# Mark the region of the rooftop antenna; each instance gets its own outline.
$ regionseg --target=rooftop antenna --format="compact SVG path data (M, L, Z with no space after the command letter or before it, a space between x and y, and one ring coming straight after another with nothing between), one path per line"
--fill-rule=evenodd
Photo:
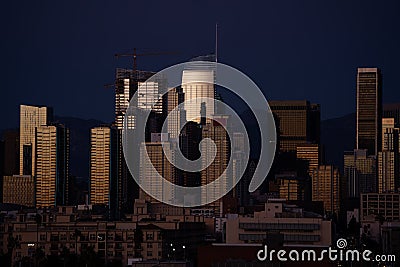
M215 61L217 64L218 60L218 23L216 23L215 28Z

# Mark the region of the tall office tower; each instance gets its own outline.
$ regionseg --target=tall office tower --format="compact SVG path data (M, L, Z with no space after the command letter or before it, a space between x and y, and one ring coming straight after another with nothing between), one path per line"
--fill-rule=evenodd
M165 119L168 115L167 130L169 134L171 139L179 139L180 127L185 124L185 112L183 106L178 106L184 102L184 96L183 91L181 87L177 87L169 90L163 97L163 116ZM175 109L175 112L171 112Z
M162 90L160 83L155 81L151 81L147 82L139 82L138 85L138 100L137 98L138 104L138 108L147 110L151 110L157 113L162 113L162 101L160 101Z
M5 175L3 182L3 203L11 203L25 206L30 207L35 207L35 184L34 177L30 175Z
M202 130L199 124L195 123L196 122L188 121L184 126L179 136L179 146L181 150L183 155L189 160L195 160L199 158L200 154L199 146L201 139L201 134ZM200 186L201 182L200 173L196 172L180 171L179 172L182 180L183 186L190 187Z
M250 182L248 179L244 179L245 177L244 171L247 167L247 163L245 155L245 143L244 138L245 138L244 134L239 132L234 132L232 138L232 152L233 150L232 159L232 176L233 182L240 181L236 185L233 191L234 195L238 201L241 206L245 205L249 197L248 187ZM240 174L243 173L243 175Z
M117 68L116 71L115 96L115 123L118 129L123 129L124 117L130 101L133 95L135 94L141 84L141 92L144 93L149 89L149 95L151 92L151 96L155 97L157 93L154 92L155 89L158 89L156 84L153 84L146 87L145 81L153 75L154 75L154 72L142 71L134 71L129 69L125 69ZM146 101L151 101L145 97L140 98L138 95L138 100L141 99L141 101L142 107L147 108Z
M110 214L110 218L114 219L119 217L121 210L121 204L117 194L118 184L118 167L117 163L118 149L118 136L117 131L114 127L106 126L99 126L91 129L90 165L90 203L94 205L103 205L108 207Z
M5 131L3 136L4 142L4 152L6 156L5 158L4 165L4 174L7 175L14 175L19 174L20 169L19 166L20 159L19 156L19 149L20 151L19 142L19 136L20 134L18 130L7 130L9 131Z
M36 157L35 155L36 151L35 136L35 131L37 127L43 126L47 125L50 120L52 120L52 109L48 107L40 106L36 106L20 105L20 153L19 151L20 158L20 168L19 175L30 175L35 176L35 161Z
M400 146L399 135L400 129L394 118L382 118L382 151L396 151L400 153Z
M68 190L69 168L69 129L61 125L49 125L36 128L36 207L50 207L60 205L67 205L68 201Z
M304 161L307 165L308 174L311 176L311 175L315 169L319 167L320 161L320 149L319 144L303 144L297 146L297 151L296 155L298 160Z
M150 142L143 143L140 149L141 156L140 159L140 166L139 179L145 188L151 188L152 192L157 192L157 198L166 201L173 201L175 197L174 192L168 189L165 185L165 180L177 184L177 177L175 167L169 162L168 158L174 159L174 150L173 143L169 142L167 134L152 134L152 141ZM141 189L140 190L140 199L152 202L156 201ZM161 181L155 178L159 175L164 178ZM148 156L148 161L145 156L146 152ZM167 159L166 153L168 157Z
M359 198L361 193L376 192L377 185L376 178L376 157L368 154L366 149L359 150L355 149L354 151L348 151L344 152L344 173L346 180L346 190L348 198Z
M400 123L400 103L394 103L392 104L384 104L383 107L383 117L386 118L394 118L394 122L396 127L399 127Z
M189 64L183 72L182 77L182 86L184 95L185 103L184 107L186 111L186 121L193 121L199 123L201 122L201 117L202 103L206 103L203 107L203 112L205 108L205 116L209 118L214 114L214 103L212 100L215 96L215 87L214 83L215 75L215 66L211 65L207 68L202 68L194 66ZM204 98L212 99L210 101L204 101Z
M399 176L399 151L399 128L395 128L395 118L382 118L382 151L379 151L377 159L378 163L378 193L388 192L392 192L398 189L400 185Z
M317 104L311 104L307 101L270 101L269 104L274 116L277 128L279 129L278 134L279 146L280 152L291 152L296 153L297 146L309 143L314 143L319 144L320 140L320 106Z
M356 149L367 149L370 156L371 155L376 155L381 148L381 135L382 101L382 90L381 83L382 85L380 70L376 68L358 68L357 74L356 119Z
M201 171L201 185L207 185L221 177L220 182L215 184L213 187L207 190L203 190L201 193L202 202L204 203L215 196L221 196L232 183L232 176L228 170L224 172L228 166L230 155L230 144L227 133L224 126L227 128L228 116L214 116L212 120L206 123L202 128L202 139L208 138L212 139L215 144L216 151L215 158L211 157L214 155L210 149L208 149L205 142L200 144L200 149L202 152L202 163L205 168L206 162L212 162L209 166ZM207 205L209 207L214 209L215 214L219 214L222 198Z
M325 211L329 213L336 213L338 214L340 206L340 191L339 184L340 176L338 168L337 168L332 165L321 165L313 171L312 178L312 201L323 201Z
M129 211L133 206L134 199L137 197L138 189L127 167L123 153L122 140L122 132L125 115L131 99L138 89L140 83L144 82L154 74L154 72L140 71L135 71L127 69L116 68L115 91L115 125L118 131L118 178L116 191L113 193L118 200L118 204L119 206L117 210L125 210ZM134 116L130 116L127 120L129 129L135 129L135 120Z
M302 177L298 177L296 172L289 172L285 173L282 173L275 175L275 179L269 183L270 193L275 193L279 195L279 198L285 199L289 201L304 201L306 197L306 186L307 180Z

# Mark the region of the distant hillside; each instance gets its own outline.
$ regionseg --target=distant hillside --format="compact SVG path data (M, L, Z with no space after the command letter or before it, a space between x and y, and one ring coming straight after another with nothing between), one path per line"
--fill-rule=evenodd
M327 163L333 164L343 169L343 152L346 151L353 150L355 146L355 132L356 122L355 113L344 115L346 116L321 121L321 144L324 145L325 151L325 155Z
M343 152L349 150L353 150L355 146L355 113L340 117L321 121L321 143L325 149L325 159L327 163L335 165L343 169ZM257 124L254 116L249 109L240 114L240 116L245 123L248 129L257 129ZM253 131L249 134L252 150L254 152L259 151L260 139L259 134ZM253 156L258 153L252 153Z
M352 150L355 145L355 114L350 114L342 117L325 120L321 121L321 142L325 148L326 161L343 169L343 152L347 150ZM56 116L55 121L66 125L70 130L70 173L76 176L85 178L89 178L89 160L90 138L90 128L95 126L105 124L101 121L92 119L88 120L70 117L64 117ZM255 118L250 111L246 111L239 115L245 122L247 129L252 129L249 134L252 150L252 156L258 155L260 140L259 131L254 131L256 128Z

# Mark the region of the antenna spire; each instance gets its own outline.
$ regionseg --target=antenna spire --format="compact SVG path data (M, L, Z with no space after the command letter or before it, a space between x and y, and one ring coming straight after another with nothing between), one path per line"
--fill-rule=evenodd
M218 60L218 23L216 23L215 28L215 61L217 64Z

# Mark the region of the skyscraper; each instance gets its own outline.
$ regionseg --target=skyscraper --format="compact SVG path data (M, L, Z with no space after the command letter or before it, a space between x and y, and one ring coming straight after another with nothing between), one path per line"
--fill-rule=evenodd
M19 174L20 169L19 166L20 161L19 154L20 149L19 144L19 140L20 134L18 130L7 130L9 131L5 131L3 136L4 138L4 152L6 156L5 158L4 165L4 174L7 175L14 175Z
M395 118L382 118L382 151L378 152L377 160L378 164L378 193L388 192L392 192L398 189L400 185L399 176L399 128L395 127Z
M289 201L304 201L306 196L305 192L306 188L306 179L297 176L296 172L289 172L275 175L275 179L269 183L270 188L270 192L277 193L279 194L279 198L285 199Z
M345 190L348 198L359 198L361 193L375 192L377 187L376 186L376 157L368 154L366 149L359 150L355 149L354 151L348 151L344 152L344 175L346 179L346 186Z
M319 167L320 161L320 148L318 144L303 144L297 146L297 159L301 160L306 162L309 175L311 176L311 175L315 169Z
M138 82L138 100L137 98L138 104L138 108L147 110L151 110L157 113L161 113L162 111L162 101L158 101L161 97L162 88L160 83L155 81L149 81L147 82Z
M140 71L134 71L129 69L125 69L117 68L116 72L115 95L115 123L118 129L122 130L123 128L124 117L126 113L130 101L133 95L135 94L139 87L139 84L143 83L154 74L154 72ZM149 89L153 92L152 96L154 97L154 89L159 87L153 83L151 87L149 84ZM147 103L145 95L142 99L142 106L147 108L146 103ZM146 87L145 84L142 84L141 92L145 91Z
M169 158L174 158L174 152L173 143L169 142L167 136L162 134L161 135L153 134L151 142L143 143L141 147L140 167L139 179L145 188L151 188L152 192L157 192L157 198L167 201L171 201L175 198L174 192L165 187L164 182L165 180L177 184L177 177L175 167L169 161L165 154L168 154ZM140 190L140 198L150 202L155 201L142 190ZM155 178L159 175L164 179L161 181ZM146 152L148 156L148 161L145 155ZM168 140L164 140L165 137Z
M216 147L216 154L214 159L210 165L201 171L201 185L206 185L211 183L221 177L221 181L207 190L202 190L201 197L203 203L207 203L211 197L224 195L223 194L233 181L230 179L232 176L229 171L225 172L228 166L230 154L230 145L227 133L224 126L227 128L228 116L223 116L221 115L206 123L202 128L202 139L208 138L212 139ZM202 152L202 162L204 167L207 162L211 161L213 155L214 155L210 149L206 147L207 143L201 143L200 148ZM217 215L220 211L220 206L222 199L220 199L208 205L209 207L213 208Z
M90 165L90 203L94 205L102 205L107 206L110 212L110 218L118 218L119 216L121 206L119 202L118 195L116 193L118 186L118 171L117 167L118 145L118 138L116 129L108 126L99 126L91 129Z
M377 155L377 154L381 147L381 135L382 101L382 85L380 70L377 68L358 68L357 73L356 108L356 149L367 149L370 155Z
M383 117L388 118L394 118L394 122L397 128L400 124L400 103L396 103L398 104L384 104L383 107Z
M199 124L195 123L196 122L188 121L184 126L179 136L179 146L181 150L183 155L189 160L197 160L200 156L199 146L201 139L201 135L202 129ZM180 170L181 179L184 186L189 187L200 186L201 182L200 173L196 172L192 172Z
M186 121L193 121L199 123L201 122L202 103L207 103L203 107L203 111L205 107L205 113L206 117L211 118L212 115L214 115L214 103L211 101L205 101L199 98L214 99L215 95L215 91L214 80L215 71L211 69L184 69L182 76L182 86L184 95L185 103L186 117Z
M320 106L317 104L311 104L307 101L270 101L269 104L274 116L278 132L279 150L281 152L291 152L296 153L297 146L309 143L314 143L318 144L320 140Z
M184 96L183 91L181 87L177 87L169 90L163 97L163 111L165 119L168 115L169 117L167 123L167 130L169 134L171 139L178 139L180 131L180 127L184 125L186 117L183 106L177 107L184 102ZM174 112L171 112L175 109L178 109Z
M3 182L3 203L10 203L22 205L29 207L35 207L35 181L33 176L29 175L9 175L11 176L5 175Z
M69 168L69 129L61 125L49 125L36 128L36 207L49 207L59 205L66 205L68 202L68 190Z
M122 134L124 119L131 99L138 89L139 83L143 83L155 73L153 72L144 71L116 68L115 91L115 125L118 131L118 177L116 189L113 193L118 200L117 204L118 206L117 210L124 210L131 211L135 197L137 197L138 189L127 167L123 153ZM130 115L127 119L129 129L135 129L135 117Z
M339 182L340 178L338 169L332 165L321 165L313 171L312 178L312 201L323 201L325 211L329 213L338 213L340 205L340 193Z
M37 127L43 126L47 125L50 120L52 120L52 109L47 107L41 106L36 106L20 105L20 153L19 151L20 158L20 168L19 175L35 175L35 164L36 154L35 131Z

